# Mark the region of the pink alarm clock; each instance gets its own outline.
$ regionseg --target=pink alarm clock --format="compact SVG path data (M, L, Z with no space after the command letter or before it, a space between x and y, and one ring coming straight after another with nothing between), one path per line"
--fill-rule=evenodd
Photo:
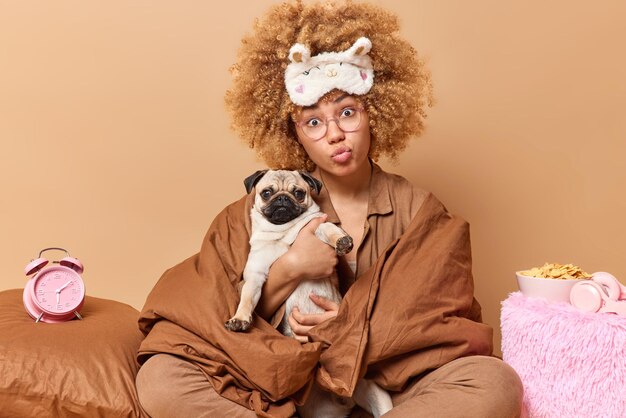
M84 269L83 265L78 259L71 257L68 251L62 248L52 247L41 250L38 257L25 266L25 274L29 276L35 274L28 281L24 289L23 296L24 305L28 313L37 322L41 321L51 323L64 322L75 318L82 319L80 312L85 299L85 288L84 283L80 275ZM45 267L50 261L41 257L43 253L52 250L64 251L67 256L58 261L52 261L57 265Z

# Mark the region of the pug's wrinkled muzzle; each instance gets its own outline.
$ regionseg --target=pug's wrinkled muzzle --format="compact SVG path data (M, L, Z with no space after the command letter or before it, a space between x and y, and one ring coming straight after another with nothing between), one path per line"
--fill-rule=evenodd
M273 224L279 225L284 224L298 217L304 210L296 201L288 196L283 194L275 197L262 211L267 220Z

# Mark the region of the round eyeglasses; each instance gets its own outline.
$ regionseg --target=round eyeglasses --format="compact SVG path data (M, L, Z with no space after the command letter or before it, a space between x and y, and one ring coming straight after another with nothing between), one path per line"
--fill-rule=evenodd
M353 132L358 130L362 119L361 113L363 112L364 108L360 107L345 107L335 117L324 120L316 116L315 116L295 123L302 131L305 136L314 141L320 140L322 138L326 135L330 122L335 121L340 129L344 132Z

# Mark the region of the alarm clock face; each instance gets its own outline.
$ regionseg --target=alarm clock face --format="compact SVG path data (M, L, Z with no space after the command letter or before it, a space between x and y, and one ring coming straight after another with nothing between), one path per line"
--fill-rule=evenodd
M33 290L34 301L41 309L45 313L53 315L63 315L68 313L72 313L82 305L85 295L85 291L83 281L77 273L68 267L60 266L55 266L46 268L39 272L34 279Z

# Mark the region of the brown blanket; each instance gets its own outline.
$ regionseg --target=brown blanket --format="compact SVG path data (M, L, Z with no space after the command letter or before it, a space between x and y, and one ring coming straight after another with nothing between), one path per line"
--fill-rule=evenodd
M286 417L295 413L294 403L304 400L314 376L318 383L340 395L350 396L358 378L365 375L389 390L401 391L411 378L440 366L458 357L475 354L491 355L492 349L492 329L480 321L480 307L474 299L468 224L452 215L432 196L428 196L404 234L387 248L372 267L359 278L346 294L337 317L316 327L312 343L302 344L281 334L261 318L255 316L254 325L247 333L236 333L225 329L224 322L234 314L239 300L238 291L249 247L250 222L249 211L253 202L251 194L230 205L216 217L206 236L200 253L165 272L147 299L139 321L141 330L148 335L139 349L139 361L143 362L154 353L168 353L183 357L197 364L217 391L223 396L256 411L259 416Z

